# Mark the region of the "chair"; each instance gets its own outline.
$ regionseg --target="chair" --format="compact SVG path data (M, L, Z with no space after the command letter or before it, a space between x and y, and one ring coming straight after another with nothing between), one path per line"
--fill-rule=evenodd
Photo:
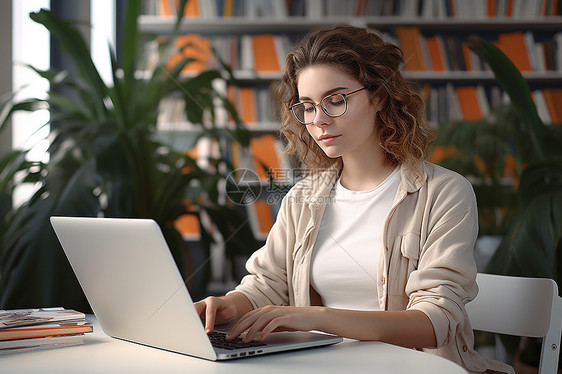
M479 287L479 292L476 298L465 306L473 329L481 331L526 337L543 338L538 374L556 373L559 359L562 324L562 299L558 294L558 288L556 282L551 279L507 276L478 273L476 280Z

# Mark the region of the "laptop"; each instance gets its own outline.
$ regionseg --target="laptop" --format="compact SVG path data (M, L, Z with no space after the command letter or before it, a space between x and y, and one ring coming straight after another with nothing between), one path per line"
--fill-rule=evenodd
M197 313L190 295L157 223L149 219L135 219L51 217L51 223L78 280L104 332L111 337L209 360L227 360L289 350L329 345L341 342L343 338L329 334L310 332L275 332L262 342L256 342L246 345L239 340L224 347L224 333L206 334L202 321Z

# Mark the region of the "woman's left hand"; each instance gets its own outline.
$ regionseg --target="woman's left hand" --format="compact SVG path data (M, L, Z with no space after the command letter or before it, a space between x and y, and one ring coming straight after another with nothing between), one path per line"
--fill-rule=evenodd
M271 332L278 331L303 331L318 330L320 327L320 312L326 308L317 307L273 306L271 305L256 309L244 315L235 325L227 335L227 339L233 339L239 336L245 331L247 332L243 339L244 342L249 342L253 340L261 341L267 337Z

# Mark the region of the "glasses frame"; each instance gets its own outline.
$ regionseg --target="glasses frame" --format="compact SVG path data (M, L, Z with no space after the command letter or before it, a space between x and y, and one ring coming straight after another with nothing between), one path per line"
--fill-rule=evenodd
M317 114L317 106L319 105L324 113L331 118L335 118L343 116L348 110L348 106L347 97L366 89L366 87L363 87L356 90L346 93L336 93L328 95L322 99L319 103L307 102L298 102L292 105L290 105L288 109L290 109L293 116L298 122L304 125L310 125L314 123L314 121L308 122L304 122L299 119L295 113L294 108L300 105L303 105L307 103L313 104L313 107L315 111L314 119L316 118ZM345 104L345 110L340 114L336 115L332 115L328 113L324 106L324 101L336 95L342 96Z

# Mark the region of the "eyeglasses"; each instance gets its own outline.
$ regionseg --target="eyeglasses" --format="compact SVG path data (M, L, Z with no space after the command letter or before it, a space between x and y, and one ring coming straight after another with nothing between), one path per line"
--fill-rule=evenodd
M328 116L333 118L342 116L348 110L347 97L367 88L363 87L357 90L344 94L340 93L328 95L321 100L320 104L316 104L311 102L301 102L293 104L289 107L297 121L304 125L309 125L313 123L317 113L316 107L320 105L324 113Z

